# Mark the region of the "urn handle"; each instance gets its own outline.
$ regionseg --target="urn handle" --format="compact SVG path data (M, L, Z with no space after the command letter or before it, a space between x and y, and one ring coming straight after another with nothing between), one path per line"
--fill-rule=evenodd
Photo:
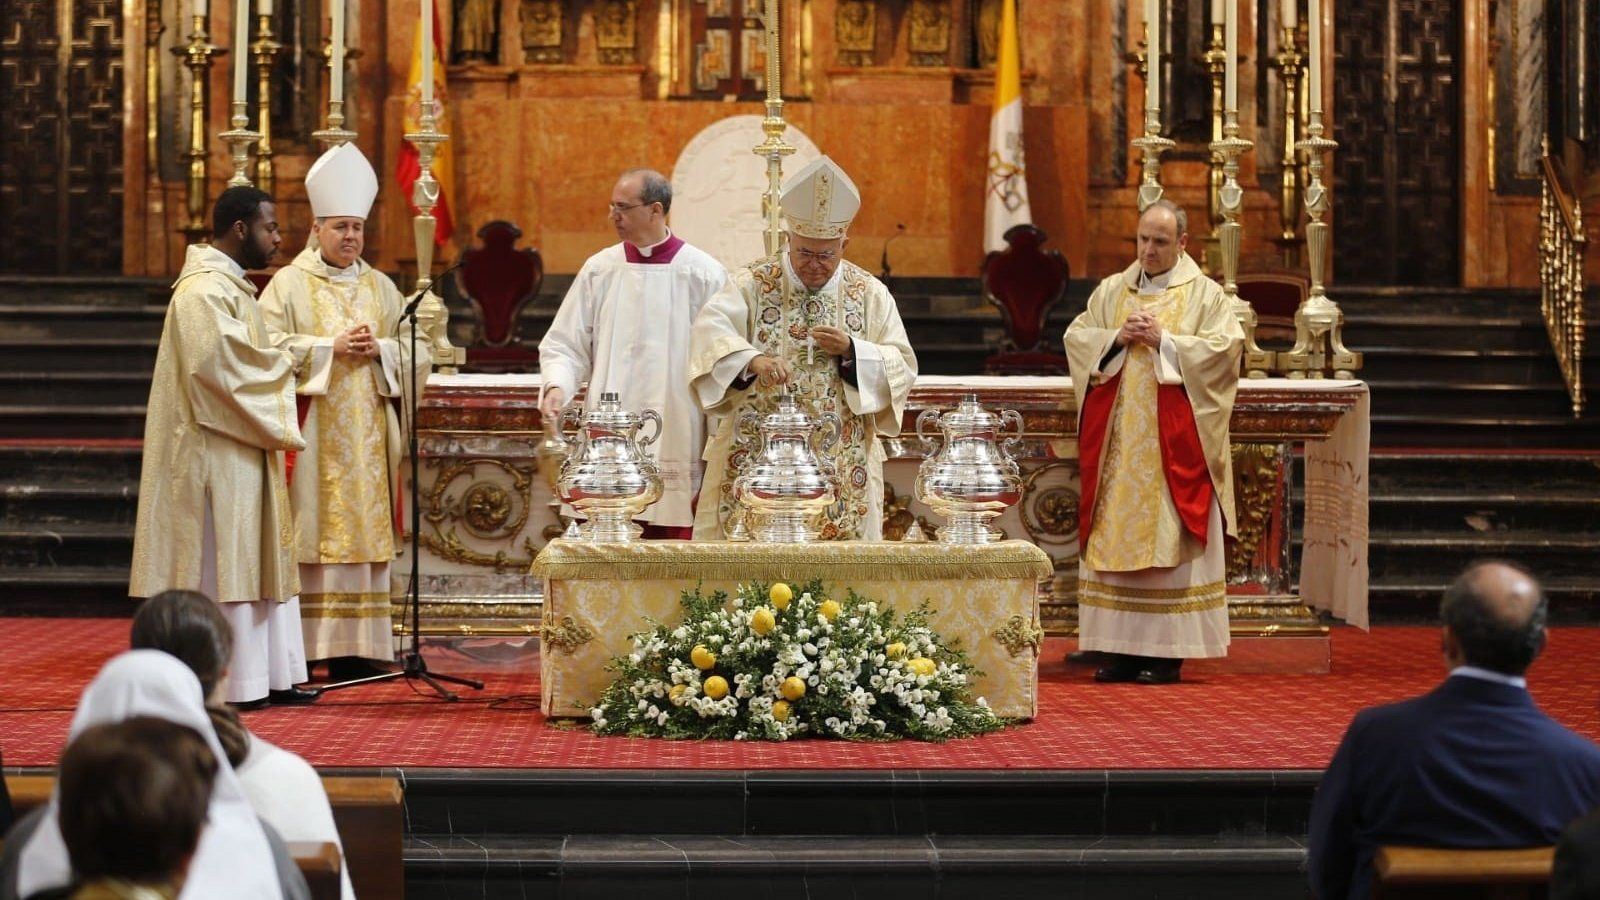
M842 418L836 413L828 412L819 416L817 430L812 437L812 449L814 454L821 456L839 443L842 438Z
M921 444L924 458L932 458L936 453L934 440L925 433L925 424L931 421L937 426L940 415L938 410L929 408L922 411L916 419L915 432Z
M579 452L582 446L586 441L586 433L582 426L583 410L580 405L573 403L563 408L558 418L557 425L557 437L566 445L569 458ZM566 437L569 429L569 420L574 431L575 437Z
M1021 452L1025 427L1022 415L1016 410L1004 410L1001 415L1002 434L1006 422L1014 421L1016 425L1014 434L1004 440L1002 451L1008 458L1013 459Z
M641 435L637 439L637 447L641 450L658 440L662 433L662 419L658 411L646 409L640 414L641 430L644 422L653 422L656 428L647 439Z

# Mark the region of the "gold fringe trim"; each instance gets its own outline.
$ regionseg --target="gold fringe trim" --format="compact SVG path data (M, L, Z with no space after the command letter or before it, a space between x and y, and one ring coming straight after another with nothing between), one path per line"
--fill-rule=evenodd
M1122 612L1156 614L1185 614L1226 608L1227 602L1224 582L1220 581L1186 588L1164 589L1135 588L1089 581L1080 581L1077 605Z
M330 592L314 594L301 594L300 601L302 617L310 619L330 619L390 617L393 606L389 592Z
M833 581L880 582L991 579L1045 579L1053 576L1052 561L1040 548L1026 541L1006 541L983 545L904 544L887 542L824 542L802 545L783 545L718 542L641 542L625 544L595 544L557 540L547 545L534 561L529 573L552 580L693 580L742 582L821 578Z

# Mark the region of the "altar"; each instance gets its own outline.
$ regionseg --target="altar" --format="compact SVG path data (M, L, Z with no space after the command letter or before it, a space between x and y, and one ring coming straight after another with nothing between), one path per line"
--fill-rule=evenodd
M1367 473L1369 394L1361 381L1241 379L1232 420L1239 539L1229 544L1229 606L1234 638L1300 638L1327 647L1320 611L1365 628L1367 569ZM544 628L544 581L529 571L536 554L563 531L549 483L555 474L538 454L542 434L537 406L539 375L434 375L420 403L422 620L425 634L538 636ZM1035 544L1051 562L1040 591L1040 624L1049 634L1075 635L1078 498L1075 397L1067 377L919 377L911 394L902 435L885 440L885 538L895 541L916 521L930 535L939 520L909 495L925 449L914 432L916 416L924 409L949 409L971 392L990 410L1016 409L1024 420L1024 434L1018 457L1024 480L1024 499L994 522L1009 538ZM1304 515L1294 516L1293 487L1296 466L1304 466ZM402 558L393 570L404 579L410 563ZM404 597L405 583L397 579L394 596Z

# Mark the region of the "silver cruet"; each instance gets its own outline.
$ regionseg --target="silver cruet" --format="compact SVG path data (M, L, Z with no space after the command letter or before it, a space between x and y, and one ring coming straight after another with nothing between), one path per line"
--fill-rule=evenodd
M759 429L762 445L744 464L734 484L735 496L755 541L767 543L804 543L816 540L820 530L819 517L837 498L837 481L831 465L818 459L818 453L839 439L842 422L837 415L828 412L815 421L799 408L792 396L784 392L775 411L759 419L753 410L740 416L740 432L747 432L751 425Z
M635 540L643 531L631 521L662 496L662 482L656 465L642 450L661 435L661 416L651 409L636 415L623 408L618 393L606 392L586 411L571 406L562 413L563 427L569 419L579 419L577 437L569 441L566 460L561 466L556 486L563 501L589 518L581 530L582 539L600 542ZM656 430L646 439L638 435L643 424L653 420Z
M952 544L980 544L1001 540L1005 535L988 524L1020 500L1023 490L1019 467L1008 451L1019 445L1024 426L1020 413L1007 409L997 416L981 407L975 394L966 394L956 409L942 413L932 409L924 410L916 419L916 431L927 457L920 467L912 495L948 522L937 531L940 542ZM943 442L937 454L933 454L933 443L924 428L931 421L943 432ZM1005 449L998 443L1003 429L1008 423L1015 422L1015 434L1005 440Z

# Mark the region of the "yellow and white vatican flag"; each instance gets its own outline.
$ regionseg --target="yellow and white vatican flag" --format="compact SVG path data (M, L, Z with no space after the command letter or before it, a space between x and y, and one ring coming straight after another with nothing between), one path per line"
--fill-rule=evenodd
M990 130L985 209L985 251L1005 250L1004 234L1012 225L1032 223L1026 184L1022 126L1023 120L1016 0L1002 0L1001 26L993 108Z

